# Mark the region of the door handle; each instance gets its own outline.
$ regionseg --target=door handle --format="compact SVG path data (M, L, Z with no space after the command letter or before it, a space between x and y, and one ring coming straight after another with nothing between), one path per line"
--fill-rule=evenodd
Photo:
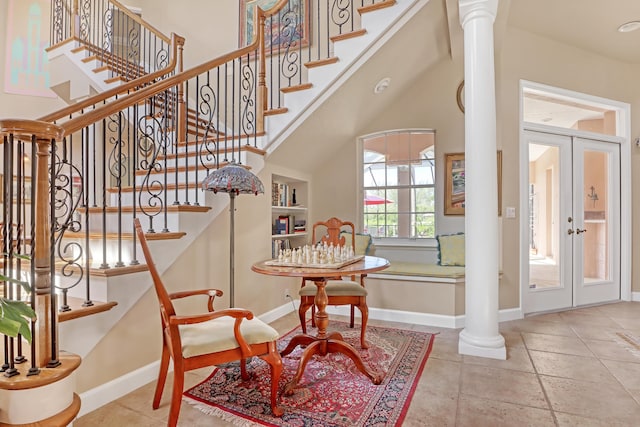
M580 234L588 231L586 230L588 229L581 229L577 228L576 230L576 234Z
M568 229L567 232L568 235L572 235L574 232L574 230L572 229Z

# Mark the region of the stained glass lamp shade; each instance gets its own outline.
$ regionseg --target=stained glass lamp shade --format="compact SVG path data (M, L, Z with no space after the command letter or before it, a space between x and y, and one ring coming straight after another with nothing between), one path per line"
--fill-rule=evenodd
M243 167L235 163L230 164L214 171L205 178L202 183L203 190L213 191L215 195L219 192L228 193L230 198L230 303L230 307L234 307L234 226L235 196L241 194L264 194L264 185L257 176Z

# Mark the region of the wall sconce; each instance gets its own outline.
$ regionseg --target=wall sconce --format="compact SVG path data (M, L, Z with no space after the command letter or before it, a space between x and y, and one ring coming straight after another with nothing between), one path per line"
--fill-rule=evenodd
M595 208L596 201L600 200L599 199L597 194L595 191L595 187L591 185L590 190L591 190L590 194L587 195L588 198L593 201L593 205Z

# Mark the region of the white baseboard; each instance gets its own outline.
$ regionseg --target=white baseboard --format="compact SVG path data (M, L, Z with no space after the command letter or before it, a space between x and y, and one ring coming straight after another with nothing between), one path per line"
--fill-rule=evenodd
M632 292L632 301L640 301L640 292Z
M297 307L299 307L299 299L294 301L295 307L290 301L270 311L257 316L259 319L266 323L270 323L288 314L293 311L297 311Z
M449 328L461 328L465 326L465 315L444 315L403 311L397 310L369 308L369 318L378 320L398 322L429 326ZM499 322L514 320L523 318L522 310L518 308L499 310ZM330 314L350 316L350 310L349 306L329 306L326 311ZM359 316L359 311L355 310L356 315Z
M79 417L91 412L123 396L148 383L157 379L160 361L159 360L138 369L97 387L80 394L82 404L78 416ZM173 369L172 364L169 365L169 372Z

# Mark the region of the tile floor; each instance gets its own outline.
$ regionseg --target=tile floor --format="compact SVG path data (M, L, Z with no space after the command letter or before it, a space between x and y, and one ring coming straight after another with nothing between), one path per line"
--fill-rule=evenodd
M396 325L439 333L403 425L410 426L640 426L640 349L623 340L619 334L625 333L635 339L636 346L640 337L640 302L622 302L556 313L539 315L500 324L500 329L507 343L508 359L504 361L458 355L457 350L459 330L413 325ZM170 384L166 387L161 407L155 411L150 408L155 381L75 421L74 427L115 426L166 426ZM183 402L178 426L228 426L232 424L202 413ZM273 323L274 327L283 333L297 325L297 317L293 313ZM185 386L190 387L205 379L210 370L188 372ZM372 320L372 324L386 325L391 323Z

